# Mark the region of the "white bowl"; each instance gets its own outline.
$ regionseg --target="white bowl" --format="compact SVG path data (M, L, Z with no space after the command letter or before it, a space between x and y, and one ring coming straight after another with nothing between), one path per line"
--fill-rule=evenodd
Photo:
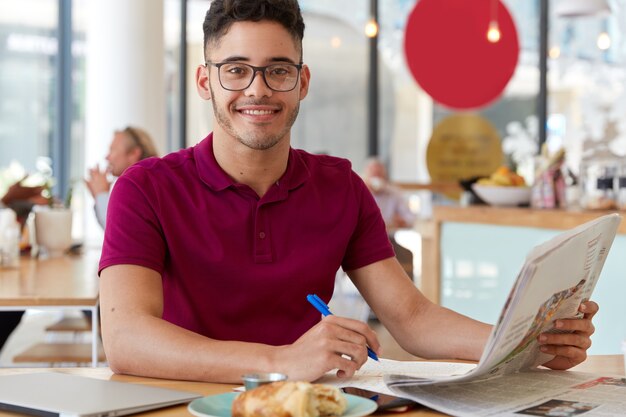
M490 205L497 206L514 206L527 205L530 203L531 191L531 187L521 186L502 186L484 185L476 183L472 185L473 191L484 201Z

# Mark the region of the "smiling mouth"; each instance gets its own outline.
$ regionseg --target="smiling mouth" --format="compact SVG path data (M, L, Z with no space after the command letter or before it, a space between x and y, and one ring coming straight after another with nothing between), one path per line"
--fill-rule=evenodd
M259 115L269 115L274 114L278 111L272 110L253 110L245 109L239 111L243 114L258 116Z

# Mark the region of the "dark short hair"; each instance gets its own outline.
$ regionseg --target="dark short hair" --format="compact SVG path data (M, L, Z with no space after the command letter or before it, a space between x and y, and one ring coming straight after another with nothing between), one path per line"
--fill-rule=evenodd
M250 21L258 22L264 20L276 22L282 25L292 36L302 56L302 42L305 26L297 0L213 0L206 14L203 25L204 39L204 51L206 60L207 47L210 42L218 42L221 37L225 35L233 23L237 22Z

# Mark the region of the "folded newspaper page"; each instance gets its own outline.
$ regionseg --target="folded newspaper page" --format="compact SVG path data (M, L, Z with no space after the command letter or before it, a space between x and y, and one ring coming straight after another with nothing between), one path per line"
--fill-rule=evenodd
M529 253L508 297L477 366L463 375L415 377L401 373L385 375L384 380L391 391L398 395L410 398L439 410L457 415L490 415L486 414L460 414L456 410L447 408L451 392L471 390L465 386L480 390L488 386L499 387L508 393L483 404L500 402L504 405L512 402L512 394L508 388L510 384L509 379L534 378L538 375L548 375L545 380L552 381L553 372L543 373L534 369L531 374L521 376L517 373L532 370L553 357L540 352L537 338L540 333L547 331L555 331L553 323L558 319L578 316L578 307L583 300L589 299L596 284L621 220L620 215L612 214L601 217L558 235L544 244L538 246ZM563 389L562 385L553 385L551 389ZM440 398L440 404L431 398ZM499 379L506 376L506 382Z
M401 361L383 358L379 358L379 362L369 359L352 377L346 378L338 378L335 370L329 372L315 382L330 385L340 388L345 387L352 387L372 391L383 394L395 395L386 385L383 379L385 375L401 373L401 374L421 378L427 377L432 378L449 377L455 375L463 375L475 368L477 364L471 363L466 363L435 361Z

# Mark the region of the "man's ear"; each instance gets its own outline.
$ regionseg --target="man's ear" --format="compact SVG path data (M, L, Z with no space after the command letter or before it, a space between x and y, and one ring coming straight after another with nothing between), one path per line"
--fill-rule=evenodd
M142 149L138 146L136 146L132 148L127 152L129 153L131 158L134 162L132 163L135 163L141 160L141 157L143 153Z
M203 65L199 65L196 70L195 79L196 77L196 86L198 93L200 97L206 100L211 100L211 93L209 83L208 71L211 69L208 67Z

